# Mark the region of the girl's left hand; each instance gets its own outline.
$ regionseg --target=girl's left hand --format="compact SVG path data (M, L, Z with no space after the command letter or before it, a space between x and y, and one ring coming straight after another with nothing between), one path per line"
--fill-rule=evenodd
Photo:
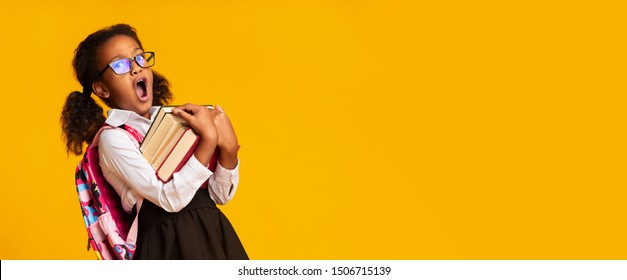
M237 163L237 154L239 147L236 135L230 120L222 108L218 105L216 105L215 109L211 110L212 117L218 133L218 142L217 146L219 147L220 151L219 161L222 166L228 169L233 169Z

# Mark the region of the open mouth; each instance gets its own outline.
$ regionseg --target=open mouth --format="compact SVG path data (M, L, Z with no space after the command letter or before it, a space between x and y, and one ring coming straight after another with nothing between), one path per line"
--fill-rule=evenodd
M148 94L146 82L146 78L142 77L135 81L135 88L137 95L138 96L140 100L145 101L148 99Z

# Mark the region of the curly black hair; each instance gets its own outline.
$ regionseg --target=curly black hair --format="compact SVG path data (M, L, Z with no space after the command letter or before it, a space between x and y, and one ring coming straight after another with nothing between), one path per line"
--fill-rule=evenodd
M83 154L83 143L90 144L96 133L106 120L102 108L90 95L92 83L98 81L99 70L97 60L97 53L101 46L113 37L120 35L127 36L135 40L143 50L143 46L134 28L126 24L117 24L97 31L91 34L78 45L72 62L76 78L84 90L71 92L67 98L62 111L61 118L62 130L66 146L66 152L78 155ZM160 106L169 104L173 97L168 80L153 70L153 106ZM100 98L104 103L110 106L109 100Z

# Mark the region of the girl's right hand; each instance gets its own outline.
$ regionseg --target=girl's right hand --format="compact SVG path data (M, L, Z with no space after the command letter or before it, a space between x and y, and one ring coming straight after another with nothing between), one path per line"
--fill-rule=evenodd
M172 113L180 117L185 120L200 137L213 142L217 143L218 137L217 129L214 123L211 113L207 107L191 104L190 103L177 107L172 110Z
M200 140L194 154L199 161L205 165L208 165L218 142L218 133L212 117L212 115L208 108L204 106L199 106L190 103L177 107L172 110L172 113L184 119L200 137Z

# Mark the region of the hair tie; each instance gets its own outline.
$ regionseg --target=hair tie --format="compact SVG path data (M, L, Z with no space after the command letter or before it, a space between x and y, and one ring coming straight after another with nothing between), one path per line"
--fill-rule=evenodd
M92 92L92 88L90 87L83 87L82 94L87 95L85 96L90 96Z

